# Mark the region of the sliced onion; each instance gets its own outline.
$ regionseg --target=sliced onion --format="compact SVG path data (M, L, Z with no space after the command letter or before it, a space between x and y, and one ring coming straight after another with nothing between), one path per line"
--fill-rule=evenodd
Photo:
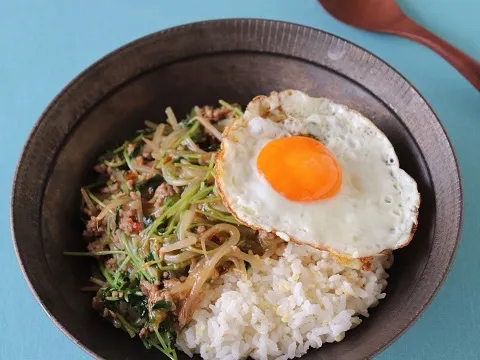
M143 173L154 175L159 175L160 173L159 171L154 168L143 165L136 165L135 168L138 172Z
M125 180L121 172L117 170L113 170L112 173L115 178L119 183L120 181L120 184L124 184L125 182Z
M127 203L131 201L130 197L126 196L112 201L103 208L96 218L98 222L99 221L102 220L107 214L109 211L114 209Z
M200 238L201 246L203 253L203 254L208 261L209 259L206 247L206 240L203 236L201 237ZM216 250L215 248L214 250Z
M165 124L161 124L157 126L157 127L153 137L152 142L158 148L160 145L161 140L163 136L163 133L165 128Z
M243 252L240 249L236 248L226 255L226 256L238 258L238 259L249 262L252 266L252 267L256 267L260 266L261 262L258 256L247 254Z
M116 230L115 215L114 213L110 212L106 215L107 228L108 226L111 230L113 232ZM110 237L108 236L106 236L107 244L110 240Z
M195 212L191 210L186 210L181 214L180 219L178 224L177 233L178 240L181 241L185 240L185 236L192 222L195 215Z
M158 160L162 160L164 155L165 154L161 151L159 150L157 151L153 151L151 155L153 159Z
M239 264L241 266L237 267L238 269L242 274L242 275L246 277L247 275L247 270L245 264L245 262L244 261L240 261Z
M180 176L188 178L204 178L206 174L206 169L194 168L190 168L186 166L182 166L184 167L180 167Z
M158 145L152 141L146 138L143 138L144 143L145 142L147 148L148 146L151 150L153 154L153 152L158 152L159 150L159 145ZM146 150L145 147L144 150Z
M172 148L173 146L177 141L181 137L189 130L185 128L178 128L171 133L166 137L162 138L160 149L160 153L163 155L167 150Z
M239 259L232 256L225 256L219 261L218 265L222 265L227 262L229 261L229 262L233 263L234 267L238 269L242 268L240 264L244 264L244 262L239 260Z
M198 240L194 234L188 233L187 233L184 240L175 242L167 245L164 245L160 250L161 253L166 253L182 249L194 245L197 241Z
M196 181L201 181L201 179L183 179L175 178L170 171L170 166L162 166L162 175L164 179L169 185L176 186L184 186Z
M229 125L233 118L227 118L222 120L221 120L216 123L216 126L219 131L223 132L224 129Z
M172 263L176 264L184 262L199 256L200 255L193 252L187 251L185 251L175 255L171 255L167 254L164 256L164 260L168 263Z
M158 127L158 124L155 123L151 121L147 120L144 122L146 126L154 130Z
M82 188L80 189L82 197L85 203L89 209L95 212L97 211L96 207L95 206L84 188Z
M202 154L207 152L203 150L202 150L190 137L185 140L185 144L187 145L188 149L195 153L200 153Z
M206 119L201 116L200 109L196 105L195 109L197 116L197 121L202 125L203 125L206 130L220 141L222 141L222 136L220 132Z
M167 122L171 125L174 130L178 129L179 127L177 120L173 111L171 107L167 107L165 111L165 112L167 116Z
M213 243L208 239L220 233L227 231L231 233L231 237L216 249L217 250L213 257L209 261L210 265L215 259L215 263L223 256L230 251L233 246L237 245L240 239L240 234L238 230L235 226L228 224L217 224L212 227L200 235L200 241L204 241L207 243ZM196 276L198 274L206 267L206 259L202 258L191 271L189 276L185 282L175 285L171 290L172 293L182 292L190 289L192 286Z
M189 317L191 307L195 304L203 286L207 280L211 278L216 266L222 257L230 251L240 240L240 235L239 231L235 226L228 224L217 224L203 233L201 236L207 239L212 236L222 232L230 232L230 237L217 251L210 259L204 262L203 266L196 266L194 273L190 274L186 281L182 285L186 283L191 284L191 290L186 300L181 309L179 317L179 323L181 327L185 326ZM175 285L171 290L172 293L178 292Z
M205 242L205 243L208 247L213 249L217 249L220 245L219 245L216 243L210 240L206 239ZM201 238L201 241L203 241L203 238Z
M209 206L216 210L220 211L221 212L229 214L230 213L228 209L225 206L222 201L217 201L219 202L213 202L209 204Z

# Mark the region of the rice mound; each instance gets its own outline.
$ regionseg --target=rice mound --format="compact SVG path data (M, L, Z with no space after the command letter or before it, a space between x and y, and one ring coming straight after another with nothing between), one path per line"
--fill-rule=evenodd
M310 347L319 348L322 344L341 341L345 337L345 332L361 323L360 315L367 317L369 307L376 306L379 300L384 298L388 275L385 270L390 266L391 260L385 257L374 260L370 271L356 270L336 262L332 255L327 252L289 243L278 260L267 258L261 260L261 266L249 269L248 276L239 276L233 272L223 275L206 289L201 303L193 315L193 319L179 335L177 341L177 346L191 357L193 353L198 353L205 359L243 359L249 356L255 359L277 359L284 360L302 356Z

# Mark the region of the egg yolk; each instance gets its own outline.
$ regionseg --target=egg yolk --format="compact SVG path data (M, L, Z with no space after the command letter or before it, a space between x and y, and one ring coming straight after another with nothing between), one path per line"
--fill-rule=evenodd
M257 157L257 168L274 190L290 200L298 202L312 202L333 197L340 190L342 179L341 168L329 150L320 142L311 138L300 136L292 136L271 141L264 146Z

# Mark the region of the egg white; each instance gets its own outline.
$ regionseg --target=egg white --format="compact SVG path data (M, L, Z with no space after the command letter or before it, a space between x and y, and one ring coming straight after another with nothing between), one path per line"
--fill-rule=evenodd
M253 228L275 233L285 240L306 244L352 258L362 258L376 255L387 250L393 250L408 244L416 227L420 198L415 181L400 168L393 146L384 134L370 121L358 113L324 98L313 98L299 91L288 90L278 93L274 92L268 97L258 96L249 104L243 117L234 121L225 131L221 150L217 157L215 172L216 183L225 204L239 221ZM258 154L265 145L272 140L293 135L311 136L323 143L332 153L342 169L342 184L339 192L333 198L307 203L290 201L275 191L257 169L256 162Z

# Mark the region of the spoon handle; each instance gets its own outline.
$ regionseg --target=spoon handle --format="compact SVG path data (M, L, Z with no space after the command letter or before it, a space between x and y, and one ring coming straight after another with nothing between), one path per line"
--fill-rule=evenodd
M426 46L436 52L441 56L455 68L480 92L480 62L477 61L448 43L414 22L405 15L398 18L393 25L384 31L385 32L410 39Z

